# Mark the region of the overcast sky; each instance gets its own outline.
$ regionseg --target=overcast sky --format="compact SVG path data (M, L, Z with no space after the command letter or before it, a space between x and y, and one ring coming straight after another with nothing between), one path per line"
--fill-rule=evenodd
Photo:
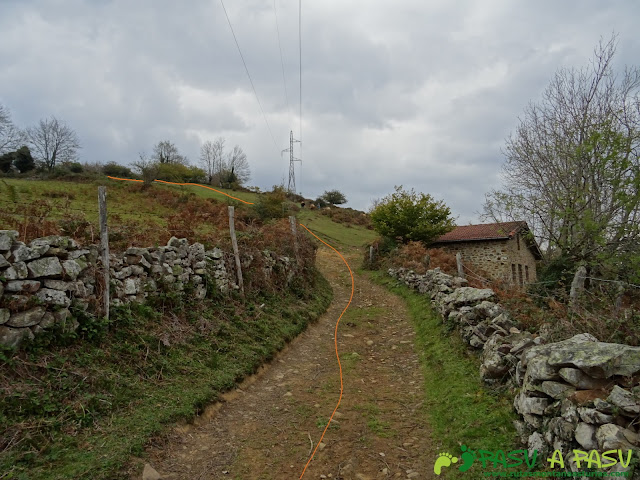
M501 149L527 103L538 98L557 68L587 65L599 37L619 33L617 66L638 64L640 3L635 0L531 0L436 1L422 0L318 0L302 2L302 132L299 117L298 1L276 0L288 97L286 101L273 0L226 0L226 7L275 141L270 133L248 79L219 0L0 0L0 102L11 110L13 121L22 128L35 123L41 118L54 115L76 130L82 143L81 161L130 163L160 140L171 140L192 162L197 164L201 142L224 136L229 147L238 144L246 151L253 172L249 184L265 189L288 179L288 156L280 151L288 147L290 129L303 142L294 149L304 162L295 169L298 191L311 198L336 187L347 195L351 207L363 210L401 184L446 201L461 224L477 222L485 192L500 185Z

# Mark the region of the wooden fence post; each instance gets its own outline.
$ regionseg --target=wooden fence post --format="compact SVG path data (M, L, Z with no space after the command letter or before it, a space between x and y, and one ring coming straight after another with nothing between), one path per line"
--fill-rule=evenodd
M374 249L373 245L370 245L369 250L369 263L372 264L373 264L374 260Z
M572 308L575 307L578 298L583 291L587 273L585 266L580 266L577 270L571 285L570 292L569 306Z
M104 311L105 318L109 320L110 298L110 276L109 247L108 233L107 214L107 195L106 186L99 186L98 190L99 210L99 216L100 232L103 275L104 289L103 293Z
M464 269L463 265L461 252L457 252L456 255L457 268L458 272L458 276L464 279L465 277Z
M293 236L294 245L294 249L296 257L296 260L298 260L299 252L299 248L297 235L296 220L295 216L289 216L289 219L291 228L291 232Z
M235 232L234 217L234 206L228 206L229 218L229 225L236 266L238 283L243 298L245 294L244 289L242 272L237 240Z

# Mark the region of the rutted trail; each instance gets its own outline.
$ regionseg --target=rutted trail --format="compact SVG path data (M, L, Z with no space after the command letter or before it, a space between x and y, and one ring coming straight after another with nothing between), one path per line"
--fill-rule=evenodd
M270 365L225 396L226 402L210 409L195 425L176 429L166 446L148 451L150 462L164 479L298 479L338 400L340 385L333 338L335 323L348 301L351 291L351 279L343 263L333 251L323 247L318 253L318 266L334 287L334 299L328 311L285 349ZM341 405L303 478L359 479L406 478L433 479L432 461L435 453L429 446L429 435L423 410L422 373L413 345L414 334L403 301L363 276L357 275L352 305L342 318L338 332L338 346L343 369L344 393ZM359 258L348 258L351 264L357 264Z

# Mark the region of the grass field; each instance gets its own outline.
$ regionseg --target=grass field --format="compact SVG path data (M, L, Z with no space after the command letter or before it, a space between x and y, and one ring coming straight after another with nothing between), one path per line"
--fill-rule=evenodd
M44 202L49 210L48 218L55 221L66 216L80 215L97 226L98 217L97 182L84 183L54 180L34 180L6 178L0 180L0 212L16 212L9 214L18 222L35 207L35 202ZM145 226L156 225L166 229L169 217L176 214L175 209L170 208L167 203L159 200L163 192L171 192L180 196L186 200L192 195L200 199L214 199L219 202L251 210L254 206L244 204L213 190L192 185L184 186L155 183L151 189L141 192L138 183L106 179L99 184L107 185L108 210L111 225L116 221L139 223ZM358 225L347 226L333 221L319 211L304 209L296 213L298 221L327 240L341 246L352 247L359 247L374 240L377 236L375 232ZM215 188L224 193L255 204L260 200L260 194ZM214 229L204 223L196 227L201 234L213 233ZM11 227L0 219L0 229ZM218 219L220 224L224 224L226 220Z

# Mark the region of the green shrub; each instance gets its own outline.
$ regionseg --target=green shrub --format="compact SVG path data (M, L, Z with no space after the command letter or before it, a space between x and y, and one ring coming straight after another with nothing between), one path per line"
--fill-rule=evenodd
M385 237L398 238L404 243L411 241L420 241L428 243L454 228L454 222L449 208L441 201L434 200L431 195L422 193L418 194L413 190L409 191L403 190L402 186L396 186L396 191L382 199L378 205L374 208L370 215L374 230Z
M111 161L102 167L102 171L105 175L117 177L134 177L133 173L131 169L125 166L119 164L115 162Z
M277 218L283 218L288 215L287 200L287 195L283 186L274 186L272 192L267 193L262 195L254 206L254 209L259 218L264 221Z

